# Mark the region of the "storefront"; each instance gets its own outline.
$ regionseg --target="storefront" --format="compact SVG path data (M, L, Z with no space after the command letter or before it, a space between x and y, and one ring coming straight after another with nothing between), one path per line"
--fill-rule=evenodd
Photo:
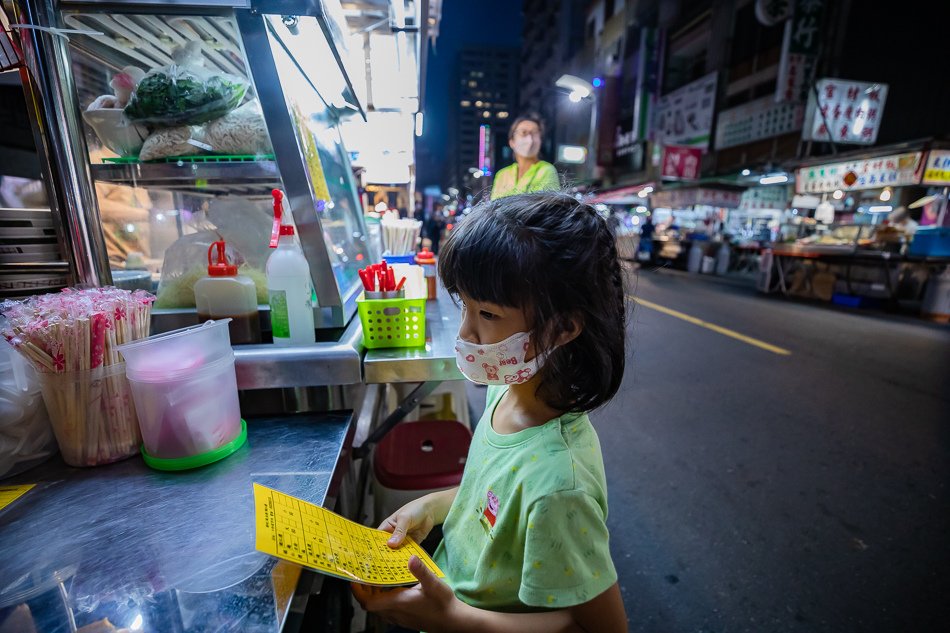
M24 0L16 2L12 22L33 27L17 30L25 61L23 75L52 208L73 286L106 286L128 272L157 293L150 324L153 335L198 323L194 284L206 277L212 242L225 240L230 261L255 285L263 344L233 345L233 364L248 440L240 451L205 469L168 473L153 471L137 455L114 464L76 470L55 457L2 483L34 486L7 508L0 529L0 617L13 630L80 630L91 625L149 631L200 630L279 631L309 608L332 614L350 603L348 583L335 583L255 549L252 483L260 483L363 520L367 438L408 416L441 384L461 380L453 354L459 314L450 301L428 298L418 347L367 349L357 302L364 291L363 268L379 259L382 246L367 229L353 162L372 173L373 182L413 195L412 138L419 125L429 3L396 3L395 22L380 21L372 9L344 10L339 2L324 2L316 13L311 2L226 2L125 3ZM274 219L273 189L280 189L309 269L316 340L307 345L275 346L265 271ZM397 56L402 74L367 75L365 54ZM371 100L374 107L399 112L388 118L365 120ZM343 630L343 624L327 615L327 630ZM381 124L391 134L373 139ZM455 413L466 405L455 399Z
M922 239L915 240L919 231L926 232L944 221L945 194L939 186L945 150L936 142L878 148L839 156L832 162L814 162L799 167L795 173L795 195L791 202L794 216L764 257L759 282L759 289L850 305L878 305L919 304L929 282L946 264L946 258L938 252L921 251Z

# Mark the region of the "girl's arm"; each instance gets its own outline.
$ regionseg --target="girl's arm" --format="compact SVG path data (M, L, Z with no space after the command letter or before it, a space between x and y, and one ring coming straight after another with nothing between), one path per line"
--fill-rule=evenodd
M354 593L363 607L390 622L435 633L447 632L498 633L522 632L557 633L624 633L627 629L627 622L618 584L614 585L588 602L565 609L526 614L499 613L473 607L456 598L451 588L432 573L415 557L411 557L409 568L419 581L418 585L403 590L376 590L363 585L354 585Z
M378 529L394 534L387 543L392 548L397 548L401 546L407 534L418 543L425 539L434 526L439 525L443 523L458 492L458 487L428 494L403 506L392 515L383 521Z

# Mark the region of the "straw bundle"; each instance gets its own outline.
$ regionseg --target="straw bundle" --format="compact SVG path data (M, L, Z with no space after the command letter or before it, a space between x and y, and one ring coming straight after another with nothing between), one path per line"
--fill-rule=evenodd
M398 256L415 253L421 230L422 223L417 220L406 218L400 218L398 212L386 212L381 219L382 234L385 248L389 254Z
M6 339L32 363L39 373L44 398L64 461L75 466L88 466L111 462L132 455L138 450L141 438L132 398L117 346L148 336L152 295L142 291L130 292L108 287L77 290L68 289L60 293L33 297L21 302L6 302L0 306L0 310L8 320L8 328L2 332Z

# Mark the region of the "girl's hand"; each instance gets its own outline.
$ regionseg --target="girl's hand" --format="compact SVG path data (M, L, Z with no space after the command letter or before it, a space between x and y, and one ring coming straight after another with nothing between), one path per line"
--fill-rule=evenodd
M411 587L388 590L352 583L352 591L360 605L368 612L376 614L388 622L401 626L435 633L442 631L453 630L453 622L457 610L462 603L456 598L451 588L437 577L415 555L409 559L409 569L420 583Z
M401 547L407 534L418 543L425 539L436 523L431 506L427 501L428 496L415 500L403 506L393 514L382 522L378 529L391 533L392 537L387 541L388 546L395 550Z

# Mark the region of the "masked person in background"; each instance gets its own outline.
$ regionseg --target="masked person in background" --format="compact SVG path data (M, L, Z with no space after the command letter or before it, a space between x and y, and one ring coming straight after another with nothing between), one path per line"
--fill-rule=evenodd
M540 118L532 114L517 117L509 130L509 145L514 153L516 163L498 171L494 179L491 195L492 200L520 193L560 189L558 174L553 165L538 158L544 129Z

